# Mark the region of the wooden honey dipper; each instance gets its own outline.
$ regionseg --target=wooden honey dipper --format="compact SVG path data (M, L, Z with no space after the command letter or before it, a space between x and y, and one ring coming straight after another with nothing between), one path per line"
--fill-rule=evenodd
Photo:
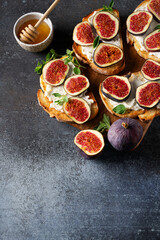
M43 15L33 27L31 24L30 24L21 31L20 36L20 40L25 43L30 43L30 44L34 43L35 40L38 34L37 30L36 30L44 19L47 17L56 6L60 0L55 0L52 4Z

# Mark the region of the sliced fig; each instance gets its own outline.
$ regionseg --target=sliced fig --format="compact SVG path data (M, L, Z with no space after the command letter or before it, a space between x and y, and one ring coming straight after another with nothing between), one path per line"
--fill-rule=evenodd
M154 31L147 36L146 37L144 40L144 44L147 50L152 51L156 51L160 50L160 30L158 29Z
M98 47L96 49L94 53L93 59L95 64L102 68L110 66L122 60L123 56L123 52L120 48L115 45L106 43L100 43Z
M101 152L104 147L105 143L104 144L104 139L101 133L95 130L82 130L75 136L74 141L74 142L76 145L77 146L88 155L91 156L96 155Z
M89 81L86 76L80 75L75 75L77 76L73 76L67 79L64 84L64 88L67 93L72 96L76 96L80 94L86 90L89 87L90 83L89 85Z
M151 81L158 80L160 79L160 63L157 62L152 60L148 59L144 64L141 69L141 71L143 75L146 79Z
M63 83L66 76L69 70L69 66L66 64L64 64L64 61L60 59L56 59L49 62L43 67L43 79L49 84L53 86L57 86L62 84Z
M92 45L94 41L94 36L91 25L86 21L82 22L76 25L73 32L73 39L77 44L82 45Z
M152 14L146 11L137 11L135 12L134 12L130 15L129 16L127 19L127 30L131 33L135 35L139 35L145 33L149 27L151 22L153 18Z
M63 109L64 111L67 115L69 117L75 122L78 124L82 124L86 122L90 117L91 113L91 111L90 107L86 101L81 98L75 97L71 97L73 98L69 98L68 102L65 102L63 105Z
M119 76L114 75L114 76L107 77L103 82L102 85L102 93L107 97L115 101L119 101L117 102L123 101L129 97L131 90L131 86L129 82L127 77Z
M114 16L114 15L109 12L99 12L94 16L93 20L93 24L96 30L98 35L99 35L101 39L109 40L113 38L117 35L119 28L119 22L118 18Z
M144 108L152 108L156 106L159 103L160 99L160 83L156 82L148 82L138 87L136 91L136 100L141 107Z
M148 4L148 9L160 22L160 0L150 0Z

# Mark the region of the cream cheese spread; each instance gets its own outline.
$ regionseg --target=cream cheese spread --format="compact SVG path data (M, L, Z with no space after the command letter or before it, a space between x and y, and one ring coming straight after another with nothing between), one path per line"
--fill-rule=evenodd
M54 102L59 99L52 94L54 93L58 93L62 95L67 95L68 98L71 98L72 96L66 93L64 88L63 84L59 86L52 86L46 83L46 90L45 92L42 85L41 84L42 91L43 89L45 95L49 100L49 101L53 102L50 105L50 107L62 112L64 112L63 109L62 105L59 105ZM88 92L86 91L84 92L77 97L83 98L90 106L94 101L92 100L94 99L89 99L89 96L85 94ZM72 63L68 63L69 67L69 71L67 75L67 79L68 78L72 76L75 75L73 70L74 66Z
M153 19L147 31L147 32L142 35L136 36L134 34L134 37L139 43L141 47L141 49L139 50L148 52L146 49L144 45L144 40L146 36L150 34L150 33L154 31L155 27L159 24L158 21L156 21L153 17ZM147 6L147 4L143 4L143 6L141 6L134 11L140 11L138 10L144 11L148 11ZM149 52L149 53L150 57L152 55L158 57L156 58L160 58L160 51L155 51L157 52Z
M127 110L128 109L134 110L136 111L142 109L136 101L135 97L136 93L136 91L137 87L138 87L148 81L142 77L144 76L141 75L139 76L138 77L133 75L131 76L130 80L131 78L130 84L131 82L131 91L130 96L127 98L128 99L122 102L117 102L109 99L110 102L113 107L113 108L120 104L123 104ZM159 109L160 109L160 102L156 107ZM133 76L135 77L133 78L132 76ZM158 81L159 82L160 84L160 81Z

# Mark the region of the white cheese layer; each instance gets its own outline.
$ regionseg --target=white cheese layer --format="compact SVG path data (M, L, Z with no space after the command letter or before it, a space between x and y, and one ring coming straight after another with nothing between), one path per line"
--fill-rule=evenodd
M146 36L150 34L150 33L154 31L155 27L159 24L158 21L155 20L153 16L153 18L152 21L149 28L148 28L147 32L142 35L136 36L134 34L134 37L139 43L141 47L142 48L139 50L144 51L148 52L144 45L144 40ZM144 11L148 11L147 6L147 4L143 4L143 6L141 6L134 11L140 11L138 10ZM160 51L155 51L157 52L149 52L150 57L152 55L157 57L160 58Z
M54 93L58 93L62 95L67 95L68 99L69 98L73 97L65 92L63 84L59 86L52 86L46 83L46 90L45 92L42 86L41 87L43 90L45 95L49 100L49 101L53 102L50 105L50 107L62 112L64 112L63 109L62 105L59 105L54 102L60 99L56 97L52 94ZM90 106L94 101L91 98L90 100L88 95L86 95L86 91L84 92L77 97L83 98ZM67 75L67 79L68 78L72 76L75 75L73 70L74 66L72 63L68 63L69 67L69 71Z
M118 102L111 100L109 100L111 104L113 107L113 108L119 105L119 104L123 104L127 110L128 109L134 110L136 111L142 109L136 101L135 97L136 95L136 91L137 87L138 87L148 81L142 77L144 76L141 75L137 77L135 75L133 80L133 74L130 79L131 79L131 91L130 95L127 100L126 100L122 102ZM159 109L160 109L160 102L156 107ZM160 84L160 81L158 81L159 82Z
M88 59L92 61L93 59L93 57L94 49L92 45L90 46L82 46L82 53L87 56ZM105 43L107 43L115 45L119 47L121 47L121 44L119 32L112 40L101 40ZM94 28L93 25L93 18L98 11L94 11L92 15L88 18L88 22L90 23L93 28ZM95 30L96 29L93 29L95 37L99 36L98 35Z

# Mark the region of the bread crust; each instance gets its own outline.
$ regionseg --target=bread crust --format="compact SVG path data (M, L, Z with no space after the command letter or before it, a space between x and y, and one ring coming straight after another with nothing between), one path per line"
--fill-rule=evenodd
M123 58L118 62L117 63L112 65L108 67L102 68L98 67L94 62L88 59L86 55L82 53L82 46L74 42L72 48L77 58L84 63L89 65L94 71L105 75L110 75L117 74L122 71L125 67L125 60L124 55L123 53ZM123 43L121 32L121 28L119 28L119 32L118 33L120 37L120 47L124 54ZM103 9L101 8L92 12L81 20L84 21L88 21L89 17L96 11L99 11ZM114 9L113 12L113 13L119 20L119 14L118 10Z
M145 59L150 59L160 62L160 57L159 58L157 57L158 56L150 55L151 51L150 53L146 48L146 51L142 50L141 51L141 46L140 44L137 40L135 36L129 33L127 29L126 31L126 35L127 43L130 45L134 45L134 47L138 54ZM142 6L144 6L144 5L149 3L150 0L145 0L140 4L139 4L135 10ZM158 54L160 55L160 53Z
M101 85L100 83L99 89L99 93L102 101L105 106L109 112L121 118L125 117L136 118L138 117L141 121L148 121L153 119L154 117L159 116L160 116L160 109L155 108L149 109L144 109L134 110L128 109L125 114L118 114L113 111L113 106L110 102L109 98L105 97L102 92L101 89ZM137 72L132 74L132 79L138 77L141 73L142 72Z
M41 74L40 79L40 85L42 89L39 89L37 92L37 97L39 105L50 115L50 117L54 118L55 117L58 121L65 122L74 122L63 112L59 111L54 108L51 108L50 105L53 102L49 101L49 100L47 96L46 97L43 91L47 90L46 89L46 84L44 80L43 81L43 77ZM90 120L92 120L98 113L98 105L94 96L90 88L89 88L87 92L88 97L94 101L91 105L91 115L89 119Z

